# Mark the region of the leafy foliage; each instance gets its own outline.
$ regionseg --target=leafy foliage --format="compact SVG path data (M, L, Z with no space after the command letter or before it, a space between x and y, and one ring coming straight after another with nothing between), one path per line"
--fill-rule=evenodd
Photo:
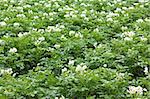
M100 99L98 98L107 99L136 99L134 98L146 99L150 98L150 75L149 71L150 67L150 15L149 17L150 9L150 4L149 0L74 0L2 0L0 2L0 78L0 98L20 99L24 98L31 99L65 99L79 99Z

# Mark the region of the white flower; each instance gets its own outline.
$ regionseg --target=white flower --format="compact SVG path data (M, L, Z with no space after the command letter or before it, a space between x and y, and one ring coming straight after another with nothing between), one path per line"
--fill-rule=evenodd
M141 86L137 86L139 87L136 87L136 91L138 95L139 94L142 95L143 93L143 88Z
M60 97L55 97L55 99L65 99L65 97L63 95L59 98Z
M22 7L27 8L33 7L30 5L25 5Z
M45 37L39 37L38 40L40 41L44 41L45 39Z
M87 66L85 64L82 68L83 70L87 69Z
M71 36L75 34L75 31L70 31L69 34Z
M105 15L107 13L105 11L101 11L100 14Z
M148 67L145 67L144 69L144 73L147 74L148 74Z
M98 48L102 48L102 46L104 45L100 44L96 47ZM107 65L107 64L106 63L106 65Z
M121 2L123 0L116 0L117 2Z
M0 40L0 45L5 45L5 44L4 40Z
M75 71L78 72L84 72L85 69L87 69L87 66L85 65L82 66L82 64L79 65L78 64Z
M122 7L123 10L127 10L129 8L126 7Z
M141 8L145 7L143 6L145 5L140 5Z
M67 68L63 68L62 70L62 74L63 73L67 71Z
M35 44L39 44L46 39L44 38L46 37L39 37L37 41L36 40Z
M38 32L40 33L44 33L46 31L43 29L39 29Z
M0 26L5 26L8 25L4 22L0 22Z
M132 5L139 5L139 3L135 3Z
M63 35L62 34L61 39L66 40L68 39Z
M83 13L79 16L83 17L86 17L86 14Z
M17 51L17 49L16 48L12 48L8 51L11 53L16 53Z
M96 42L92 45L95 47L97 47L97 42Z
M23 14L19 14L15 16L18 17L24 18L27 17Z
M18 36L19 37L23 37L24 36L23 33L19 33Z
M150 1L148 0L138 0L138 2L142 3Z
M96 28L92 31L97 32L99 32L99 30L100 29Z
M131 41L133 39L129 37L125 37L124 40L127 41Z
M36 28L32 28L32 31L37 31L37 29Z
M129 37L132 37L136 34L132 31L128 32L124 32L125 35Z
M120 8L116 8L115 12L121 12L123 10Z
M13 76L14 77L19 73L13 73L12 77Z
M79 38L83 38L83 35L80 33L75 33L75 37Z
M108 22L112 22L114 20L112 18L108 18L107 21Z
M55 30L55 27L53 26L48 26L47 28L47 32L50 32Z
M128 27L126 27L122 26L121 29L122 31L123 29L123 31L128 29Z
M15 27L19 27L21 25L18 23L14 23L13 26Z
M78 64L75 71L77 72L82 70L82 67L79 65Z
M55 99L59 99L59 97L55 97Z
M56 49L49 47L48 46L48 51L54 51Z
M8 21L9 19L7 16L4 20L4 21Z
M68 14L66 14L63 16L67 18L71 16L70 15L69 12Z
M105 67L107 67L107 64L102 65Z
M59 99L64 99L66 98L62 95Z
M128 10L130 10L134 9L133 5L132 7L129 7Z
M58 11L63 11L63 9L61 8L59 8Z
M31 14L34 12L32 10L28 10L28 13Z
M18 7L20 6L16 7L16 10L22 12L23 12L23 7Z
M53 16L55 14L51 12L50 11L49 16Z
M30 34L32 32L24 32L23 34L24 36Z
M20 32L18 35L18 37L22 37L28 35L30 33L26 32L22 33Z
M146 18L145 19L146 22L150 22L150 19Z
M131 94L136 94L136 90L137 92L136 87L132 86L129 86L129 90L126 91L129 92Z
M143 21L143 19L139 19L135 21L138 23L142 23Z
M38 16L34 16L34 19L38 19L40 17Z
M48 13L43 13L43 16L48 16Z
M9 68L5 69L1 69L0 72L1 75L6 74L12 74L13 73L12 68Z
M64 25L60 25L60 26L58 27L62 29L66 27Z
M143 91L147 91L147 89L145 88L143 88Z
M60 45L59 44L55 44L54 46L56 49L60 48Z
M126 12L122 10L121 13L124 14Z
M126 91L129 92L131 94L138 94L142 95L143 93L143 91L148 91L146 89L141 87L141 86L136 87L134 86L129 86L129 90Z
M74 62L74 60L70 60L68 64L69 65L74 65L75 60Z
M116 17L114 16L118 16L120 15L115 13L109 12L107 16L105 17L107 18Z

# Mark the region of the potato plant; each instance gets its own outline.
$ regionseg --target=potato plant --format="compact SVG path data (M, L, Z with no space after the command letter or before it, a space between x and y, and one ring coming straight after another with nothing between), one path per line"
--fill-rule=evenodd
M149 73L150 65L150 0L0 0L0 99L149 99L150 97L150 71Z

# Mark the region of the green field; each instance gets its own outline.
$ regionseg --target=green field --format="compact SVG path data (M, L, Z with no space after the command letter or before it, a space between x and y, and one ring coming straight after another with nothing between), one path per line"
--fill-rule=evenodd
M150 0L0 0L0 99L150 99L150 24Z

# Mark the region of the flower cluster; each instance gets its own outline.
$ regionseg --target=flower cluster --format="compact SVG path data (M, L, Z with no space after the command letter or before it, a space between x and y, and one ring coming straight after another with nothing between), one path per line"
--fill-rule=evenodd
M131 94L137 94L142 95L144 91L147 91L147 89L143 88L140 86L137 87L133 86L129 86L129 89L126 91L129 92Z
M16 53L17 51L17 49L15 48L11 48L9 51L9 53Z
M0 22L0 26L5 26L8 25L4 22Z
M83 63L82 62L79 66L78 64L75 70L76 72L80 72L83 73L87 68L87 66Z
M12 68L8 68L4 69L0 69L0 73L1 75L8 74L12 74L13 73Z

